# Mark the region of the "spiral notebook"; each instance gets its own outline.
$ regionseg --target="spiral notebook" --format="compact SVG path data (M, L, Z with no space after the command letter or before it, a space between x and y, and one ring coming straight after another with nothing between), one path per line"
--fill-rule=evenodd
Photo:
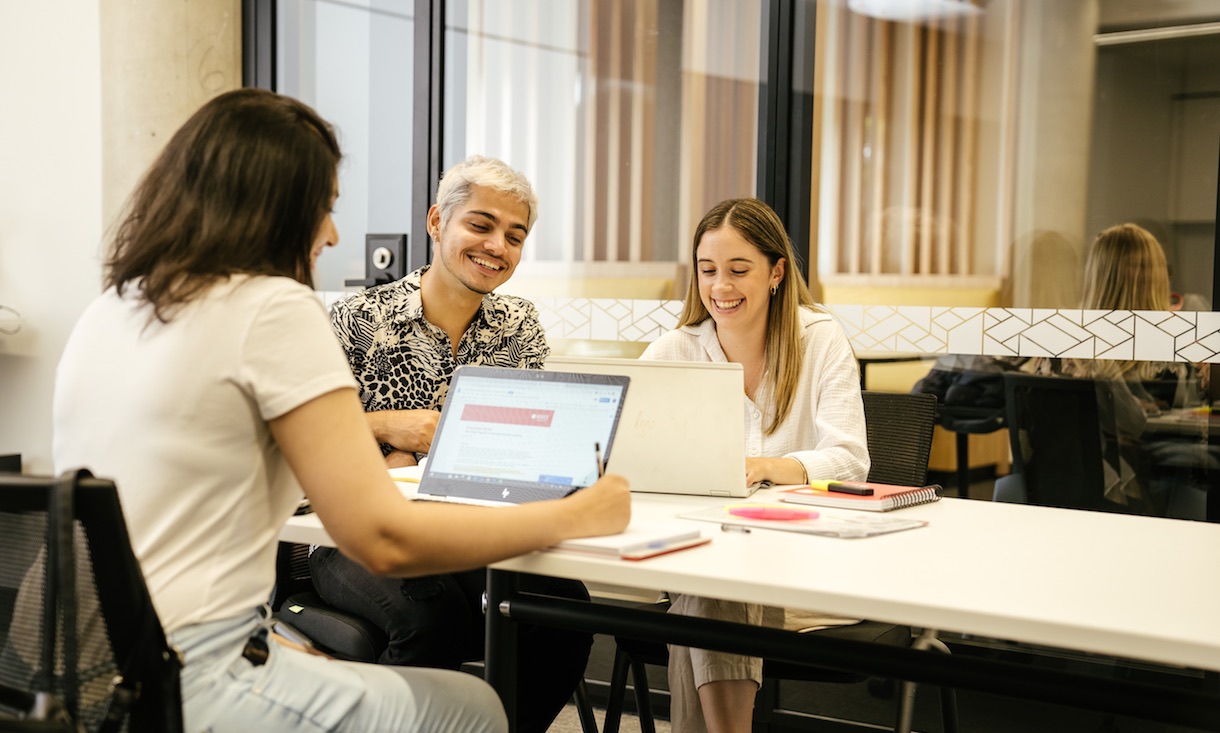
M803 486L779 491L783 501L794 503L834 508L841 508L883 512L938 501L940 485L934 484L922 487L914 487L862 482L850 482L849 486L873 490L870 496L837 492L812 486Z

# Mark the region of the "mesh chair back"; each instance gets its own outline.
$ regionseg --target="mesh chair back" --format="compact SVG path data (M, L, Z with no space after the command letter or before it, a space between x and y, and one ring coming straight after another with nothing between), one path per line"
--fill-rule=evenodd
M277 550L276 567L276 583L273 589L271 603L273 611L279 611L285 600L289 597L302 592L310 592L314 590L311 578L309 563L310 545L281 542Z
M937 400L933 394L916 393L912 394L864 391L862 395L866 422L867 443L871 462L868 480L872 482L908 486L923 486L926 480L933 433L935 425Z
M114 483L89 477L84 471L68 473L58 479L17 476L0 477L0 611L0 719L18 717L60 721L71 729L94 731L182 731L178 659L168 646L131 547Z

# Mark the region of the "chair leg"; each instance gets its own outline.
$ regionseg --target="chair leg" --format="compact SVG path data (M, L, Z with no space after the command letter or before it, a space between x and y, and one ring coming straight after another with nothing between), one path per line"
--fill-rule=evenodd
M912 726L913 711L916 686L914 682L904 680L900 682L898 714L894 729L895 733L910 733Z
M903 680L900 687L898 713L894 729L896 733L910 733L912 725L914 702L917 687L915 682ZM947 733L956 733L958 729L958 720L955 691L951 688L942 688L940 697L942 720L942 729ZM948 647L937 638L935 630L925 629L912 644L910 648L922 650L931 648L946 654L951 653Z
M773 726L777 721L777 711L779 707L779 683L777 679L764 676L760 687L756 695L752 729L756 733L771 733Z
M626 685L630 667L630 661L625 652L616 647L610 682L605 718L603 726L603 733L618 733L620 726L626 691Z
M578 715L581 725L582 733L598 733L597 724L589 698L585 682L582 677L578 682L573 694L573 701L576 707Z
M942 723L944 733L956 733L959 729L955 690L950 687L941 687L940 692Z
M634 688L637 705L637 711L641 733L656 733L651 707L651 701L645 663L640 662L631 662L631 668Z

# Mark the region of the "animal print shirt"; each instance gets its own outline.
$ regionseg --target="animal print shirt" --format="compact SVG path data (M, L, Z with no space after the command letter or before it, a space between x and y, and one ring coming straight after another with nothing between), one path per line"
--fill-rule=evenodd
M469 364L516 368L541 368L550 351L534 305L523 298L492 293L484 296L480 309L460 341L455 359L447 333L424 318L420 289L422 276L428 265L397 281L364 290L331 306L331 323L359 384L360 396L366 411L401 409L442 409L451 376L457 366ZM383 452L389 454L390 446L382 444Z

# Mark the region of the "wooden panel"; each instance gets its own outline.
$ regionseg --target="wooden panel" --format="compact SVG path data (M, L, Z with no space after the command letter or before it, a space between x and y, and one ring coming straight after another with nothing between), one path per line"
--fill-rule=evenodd
M968 435L968 456L970 468L995 466L997 476L1009 473L1011 469L1011 456L1008 433L1005 428L992 433ZM956 446L956 434L937 426L934 431L932 447L929 459L929 471L952 472L957 471Z

